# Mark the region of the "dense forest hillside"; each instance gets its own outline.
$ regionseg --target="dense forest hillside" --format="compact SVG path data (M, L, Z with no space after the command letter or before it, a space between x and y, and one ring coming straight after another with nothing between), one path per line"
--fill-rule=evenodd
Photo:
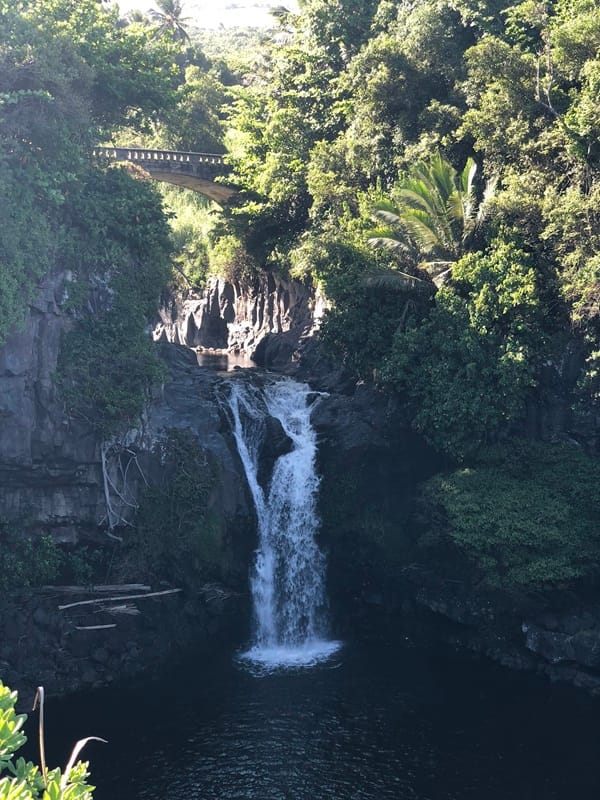
M330 302L320 334L322 345L356 377L394 396L413 426L446 460L446 473L423 488L421 521L428 517L418 560L442 559L430 545L435 540L471 561L483 583L514 591L547 589L597 575L600 509L596 485L598 441L600 118L600 8L594 0L516 3L443 0L363 2L302 2L299 14L280 12L274 33L245 65L236 57L241 84L229 89L225 139L235 182L243 188L237 203L226 209L215 231L222 264L234 276L265 269L321 286ZM369 522L354 525L357 542Z
M228 213L227 230L243 244L249 259L269 268L322 282L333 305L322 336L356 374L397 389L411 409L415 424L436 446L462 459L524 417L524 409L550 366L566 379L573 415L566 425L572 432L592 413L597 394L598 310L598 64L599 12L596 2L535 3L423 2L415 3L305 3L299 15L282 15L278 32L246 77L229 114L227 141L236 180L247 189L247 200Z

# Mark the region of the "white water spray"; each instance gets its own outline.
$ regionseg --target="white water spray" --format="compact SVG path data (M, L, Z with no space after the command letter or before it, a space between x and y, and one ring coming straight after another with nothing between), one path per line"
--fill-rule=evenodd
M328 658L341 644L326 639L325 559L316 542L319 521L316 510L316 499L319 481L316 472L316 433L310 424L309 386L287 379L270 382L261 390L245 381L232 382L229 402L233 419L233 431L255 505L258 522L259 544L251 583L255 618L255 643L243 658L269 668L311 665ZM259 457L265 434L266 415L277 418L293 444L293 449L276 460L267 494L259 483Z

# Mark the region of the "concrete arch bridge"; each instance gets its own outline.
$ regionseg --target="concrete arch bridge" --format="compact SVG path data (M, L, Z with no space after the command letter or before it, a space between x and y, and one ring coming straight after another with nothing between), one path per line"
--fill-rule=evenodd
M94 157L117 162L126 162L138 165L153 179L184 187L200 193L223 206L237 191L223 183L214 182L216 178L227 174L228 170L222 154L211 154L180 151L118 147L98 147L93 150Z

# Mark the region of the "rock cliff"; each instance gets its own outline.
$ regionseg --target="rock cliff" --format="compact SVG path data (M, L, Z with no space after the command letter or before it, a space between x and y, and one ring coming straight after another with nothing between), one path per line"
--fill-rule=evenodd
M68 284L67 275L59 273L47 277L42 284L37 300L31 307L20 332L13 334L0 350L0 515L3 520L19 520L27 526L38 525L51 530L57 538L71 540L76 537L76 527L94 525L102 515L102 498L98 444L92 432L76 424L66 416L54 378L62 335L69 325L69 318L60 310Z
M324 298L312 287L268 273L264 273L247 282L232 282L216 278L210 280L205 291L201 293L188 291L165 297L154 333L155 339L207 350L214 349L235 353L242 352L249 356L257 365L282 371L288 369L302 343L309 338L322 315L325 305Z
M44 682L49 693L102 684L157 666L187 644L201 645L203 635L213 638L232 625L248 621L247 570L254 543L252 521L237 453L219 399L220 378L213 372L199 369L195 354L187 348L167 344L159 345L166 367L166 378L135 427L108 442L101 441L93 429L66 416L55 374L63 332L70 328L70 318L63 308L69 278L64 273L47 276L21 330L0 347L0 529L25 537L49 536L67 554L83 543L95 547L106 540L110 522L115 526L111 535L127 540L127 523L132 521L143 494L160 485L164 473L163 444L170 431L177 430L211 463L212 486L208 502L212 525L217 527L224 552L219 555L219 585L207 595L203 589L206 579L182 584L183 595L142 602L141 614L120 616L116 630L111 619L97 617L83 620L60 612L57 606L70 600L57 589L47 591L11 589L0 598L0 676L17 689Z

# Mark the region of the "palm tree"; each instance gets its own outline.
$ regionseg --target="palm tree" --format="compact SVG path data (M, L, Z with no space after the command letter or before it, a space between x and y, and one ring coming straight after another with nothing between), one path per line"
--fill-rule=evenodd
M419 264L432 275L434 284L439 286L450 276L452 265L467 250L469 240L486 215L495 187L495 181L488 181L482 201L477 205L473 183L478 165L469 157L461 174L438 152L427 161L421 161L414 166L407 178L400 183L398 193L399 203L395 205L389 201L383 201L374 207L373 214L376 219L384 223L385 228L372 232L369 241L371 246L399 250L408 254L416 249L419 255L427 257Z
M183 3L179 0L156 0L156 4L160 10L151 10L148 12L151 19L158 24L160 34L170 32L176 41L188 43L191 41L186 28L189 18L182 17L183 7Z
M129 24L148 25L150 22L150 18L147 14L140 10L131 10L125 15L125 19L128 25Z

